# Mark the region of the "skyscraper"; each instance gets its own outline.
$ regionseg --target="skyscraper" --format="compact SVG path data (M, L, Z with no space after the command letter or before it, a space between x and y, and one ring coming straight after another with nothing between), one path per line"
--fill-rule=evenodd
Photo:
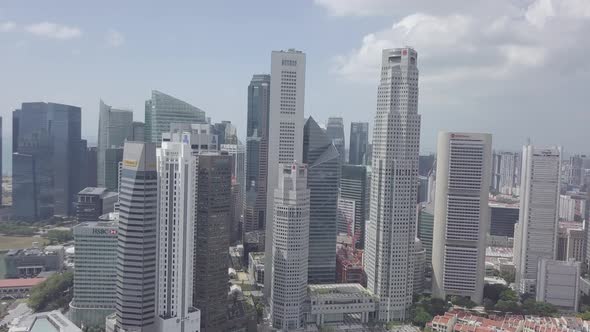
M196 224L194 270L194 287L193 305L201 311L201 326L204 331L223 331L222 325L228 320L227 313L227 297L229 289L228 267L229 228L230 220L232 215L231 186L232 161L230 156L217 153L203 153L198 156L197 177L198 185L196 198L197 204L197 219Z
M520 197L520 208L519 221L515 227L514 242L514 260L516 271L515 283L521 293L535 293L538 264L541 259L555 259L557 244L558 218L558 210L560 186L561 148L557 147L541 148L530 145L523 146Z
M119 214L117 256L116 268L117 272L116 292L117 296L115 303L116 325L119 330L143 332L151 332L155 329L156 299L157 250L157 190L158 186L157 173L156 148L154 143L126 142L124 146L119 199Z
M435 204L432 258L433 276L432 296L443 299L448 295L466 296L476 303L481 303L483 295L485 268L486 235L489 231L490 217L488 198L490 178L492 138L490 134L441 132L438 136L437 163L437 180Z
M73 230L76 252L74 262L76 267L74 271L74 293L72 301L69 306L72 320L79 326L104 326L105 318L115 310L116 288L117 273L116 269L117 253L117 221L101 222L94 221L81 223L75 226Z
M145 124L142 122L138 122L134 121L132 124L132 132L129 138L130 141L134 141L143 142L145 141Z
M339 117L329 117L326 127L326 131L327 135L331 138L339 153L340 154L341 164L343 164L346 162L345 149L345 144L344 123L343 118Z
M351 200L355 202L355 209L354 222L350 226L351 235L356 239L356 248L364 248L365 240L365 221L367 213L369 191L367 177L367 167L359 165L343 165L340 182L339 200Z
M238 233L239 226L244 207L244 199L246 188L246 176L245 172L246 160L245 161L246 153L245 146L236 138L236 144L221 144L219 149L223 152L227 152L232 158L232 185L235 184L234 193L234 198L232 204L233 214L232 227L230 227L230 241L232 244L241 238Z
M365 244L365 259L364 264L367 275L367 288L377 296L379 301L376 318L380 321L405 320L408 316L408 310L412 303L414 270L413 255L414 251L420 126L420 116L417 112L418 102L418 81L417 52L410 48L383 49L382 59L381 82L378 88L377 109L374 128L372 173L371 178L370 218L366 227Z
M274 224L273 229L274 234L272 242L273 260L273 274L265 279L271 279L271 321L273 328L286 331L302 328L305 322L304 304L307 292L309 220L310 214L310 191L307 187L307 171L305 164L280 164L278 187L274 191L274 197L275 201L273 213Z
M518 153L510 152L493 153L492 180L491 187L501 194L510 195L514 195L518 194L519 177L520 169L520 156Z
M365 165L367 158L367 150L369 142L368 140L369 124L368 122L352 122L350 127L349 158L349 164L358 165Z
M193 154L189 140L189 133L176 133L170 141L163 141L161 147L157 151L159 205L158 214L158 251L157 302L158 326L160 332L173 331L198 331L200 327L200 313L193 305L193 294L195 238L196 208L195 193L197 182L197 161Z
M269 144L267 168L268 172L267 183L267 209L265 231L265 275L271 275L273 258L272 246L273 240L273 215L274 191L277 187L279 164L284 163L289 164L297 160L302 160L303 156L304 99L305 91L305 53L291 49L287 51L273 51L271 55L271 74L273 78L270 90L269 123ZM265 278L264 292L267 299L270 294L270 278Z
M338 190L341 174L341 161L339 153L333 142L313 118L309 117L304 127L303 150L303 161L307 166L307 181L310 194L309 239L308 282L312 284L334 283L336 279L336 248L338 205Z
M246 184L243 230L244 233L256 230L263 229L266 222L266 203L267 199L266 192L267 178L268 136L269 130L268 126L269 116L270 92L270 75L254 75L248 87L248 108L246 150Z
M37 219L42 219L55 215L69 216L75 214L74 202L77 193L80 189L81 139L81 109L78 107L52 103L35 102L31 103L23 103L21 109L12 114L16 116L13 120L18 123L18 132L13 134L13 138L17 139L16 145L17 149L13 154L13 207L15 216Z
M98 153L97 178L98 186L106 188L110 190L116 190L118 187L118 164L121 160L122 156L122 152L116 152L116 149L122 149L124 142L132 135L133 129L132 125L133 121L133 112L130 110L119 109L113 108L100 100L99 109L98 142ZM115 148L115 151L110 150ZM115 159L113 157L120 157Z
M206 123L205 112L198 108L180 100L156 90L153 89L151 99L145 102L145 141L156 143L159 147L162 137L162 133L171 131L170 125L173 123L183 123L187 124L200 123Z

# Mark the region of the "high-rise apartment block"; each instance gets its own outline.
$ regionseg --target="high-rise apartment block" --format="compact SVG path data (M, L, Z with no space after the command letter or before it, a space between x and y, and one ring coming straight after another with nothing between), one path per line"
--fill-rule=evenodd
M132 136L133 132L133 112L130 110L120 109L116 109L106 104L101 100L99 106L98 145L98 150L97 181L99 186L112 190L117 190L118 186L118 165L122 158L122 149L124 142Z
M307 187L307 167L303 164L291 164L280 164L279 171L278 187L274 190L273 229L274 235L272 240L273 264L272 275L264 279L271 279L271 294L270 298L271 312L271 321L273 328L286 331L304 328L305 318L304 305L307 293L309 221L310 213L310 191Z
M156 90L153 90L151 98L145 102L145 141L155 143L159 146L162 140L162 133L169 132L173 123L189 124L202 123L206 123L205 112L200 109L185 102Z
M329 117L326 126L326 132L328 136L333 142L337 149L340 156L341 164L344 164L346 162L345 149L345 144L344 123L343 118L339 117Z
M71 319L79 326L104 326L105 318L115 311L117 269L116 271L118 227L117 221L99 222L95 221L77 224L73 229L76 252L75 261L73 298L70 304L70 311Z
M120 331L152 332L156 325L156 287L157 265L157 218L158 193L156 147L154 143L126 142L124 146L119 199L119 218L116 271L117 269L115 312L116 323L115 328Z
M44 219L54 215L69 216L75 215L75 203L76 194L81 190L80 183L80 167L82 158L81 121L81 109L78 107L52 103L33 102L22 104L22 108L13 112L13 128L18 127L17 131L13 133L13 156L12 160L13 180L12 200L14 216L32 219Z
M433 281L432 291L434 297L445 299L448 294L468 297L476 303L481 303L483 299L485 268L486 234L489 230L490 217L488 200L492 155L491 151L492 139L491 134L441 132L438 137L437 160L437 183L436 190L432 255Z
M157 310L159 331L198 331L200 327L200 313L193 305L193 293L195 241L196 207L197 170L197 157L193 155L189 133L172 133L170 141L163 141L157 152L158 185L158 238Z
M541 259L555 259L556 253L558 225L558 207L560 188L561 149L557 147L541 148L530 145L523 146L520 198L520 210L519 221L515 227L514 242L514 260L516 271L516 285L521 293L535 293L538 264Z
M273 254L272 250L273 236L273 216L274 190L278 187L279 171L279 164L290 164L296 161L301 161L303 157L304 98L305 94L305 53L291 49L287 51L273 51L271 55L271 72L272 82L270 90L269 123L269 142L267 162L268 175L267 180L267 200L265 234L265 275L272 275ZM265 278L265 285L264 289L266 298L270 295L270 278Z
M367 165L367 150L369 142L368 136L369 134L369 122L352 122L350 127L349 158L348 163L355 165Z
M264 229L266 221L267 187L268 138L269 130L268 126L269 116L270 94L270 75L261 74L259 75L254 75L248 87L248 103L247 126L246 151L246 162L245 199L243 227L243 233Z
M310 194L309 241L308 280L310 284L334 283L336 279L336 251L338 196L341 171L341 158L338 151L333 142L313 118L309 117L304 127L303 150L303 161L307 166L307 181Z
M377 296L379 304L376 313L376 319L383 322L407 319L412 301L413 292L414 264L413 260L416 219L418 163L420 134L420 116L418 112L418 83L417 52L410 48L383 49L381 72L381 82L378 88L377 109L373 134L373 156L371 182L370 217L366 226L364 264L367 275L367 288Z

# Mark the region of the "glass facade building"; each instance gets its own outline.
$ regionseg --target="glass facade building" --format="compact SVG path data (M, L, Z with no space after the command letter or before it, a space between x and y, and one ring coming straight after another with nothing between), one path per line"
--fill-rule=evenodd
M70 216L75 214L74 204L76 195L81 189L80 165L82 161L81 118L81 111L80 107L51 103L34 102L23 103L21 109L13 113L18 130L13 136L16 141L16 149L13 153L13 207L15 216L32 219L44 219L54 215Z
M367 164L367 150L369 142L368 138L369 130L369 122L352 122L350 127L350 131L349 160L349 164L358 165L363 165Z

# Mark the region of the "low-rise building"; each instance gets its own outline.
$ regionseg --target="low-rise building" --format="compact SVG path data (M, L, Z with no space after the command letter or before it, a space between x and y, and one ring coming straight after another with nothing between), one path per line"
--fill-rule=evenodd
M583 262L586 251L585 245L586 231L583 222L567 222L561 221L559 224L557 250L557 260L567 261L572 260L579 262Z
M78 221L97 221L101 215L114 211L115 205L118 201L118 192L108 191L107 188L95 187L87 187L79 192L77 196L76 209L76 216Z
M373 316L376 309L376 304L377 298L368 290L357 283L351 283L347 284L332 284L308 285L308 297L310 309L307 318L307 323L314 323L318 326L322 326L328 324L337 324L356 320L360 323L367 323Z
M249 254L248 271L250 278L256 282L257 284L264 285L264 256L265 258L264 252L250 252Z
M25 316L14 320L9 328L8 332L82 332L82 330L75 325L64 315L58 310L40 313Z
M30 278L26 279L0 279L0 299L7 299L11 298L14 299L27 297L32 287L44 281L47 278Z
M6 273L6 278L29 278L37 276L39 273L47 271L62 271L64 257L60 251L46 251L39 248L29 248L27 249L14 249L7 252L4 258Z

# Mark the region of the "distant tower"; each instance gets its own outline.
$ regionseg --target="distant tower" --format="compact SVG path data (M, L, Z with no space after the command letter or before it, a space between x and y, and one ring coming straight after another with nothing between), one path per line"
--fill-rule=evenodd
M476 303L481 303L483 299L485 268L486 235L489 231L490 217L488 202L488 197L490 182L491 154L492 138L490 134L440 132L438 138L437 161L437 183L436 190L432 255L433 279L432 293L434 297L444 299L448 294L468 297Z
M267 170L268 168L266 221L265 238L265 275L271 275L273 258L272 248L273 238L273 213L274 191L277 187L277 182L279 178L279 163L290 164L296 161L301 161L303 157L304 100L305 88L305 66L306 58L303 52L291 49L287 51L273 51L271 55L271 72L272 82L270 92L269 125L269 144ZM270 294L270 278L265 278L264 292L267 298Z
M334 283L336 279L336 250L338 197L341 172L341 161L339 153L333 142L313 118L309 117L304 127L303 162L307 164L308 170L307 182L310 193L309 247L308 280L310 284Z
M376 319L383 322L407 319L412 302L413 292L414 266L413 257L415 237L418 165L420 133L420 116L417 112L418 108L418 81L417 52L411 48L383 49L382 57L381 82L378 88L377 109L374 128L372 172L371 179L370 217L366 226L364 267L367 274L367 288L379 298Z
M365 239L365 222L368 206L369 189L367 173L367 166L357 165L343 165L340 182L339 199L341 202L350 201L354 201L354 223L350 225L351 227L350 231L357 241L356 247L360 249L364 249ZM341 227L340 231L345 231ZM348 225L340 225L344 226L348 227Z
M520 198L520 211L519 220L515 227L514 242L514 260L516 271L516 285L521 293L535 293L538 264L541 259L555 259L557 250L558 216L558 210L560 187L561 148L557 147L541 148L530 145L523 146Z
M110 190L116 190L118 187L118 164L121 160L122 156L122 150L125 140L131 137L133 133L133 113L131 110L117 109L111 107L100 100L99 109L98 140L98 153L97 157L98 161L97 170L97 183L99 187L104 187Z
M341 164L344 164L346 162L345 149L345 144L344 123L343 118L339 117L329 117L326 127L326 131L327 135L331 138L338 151L340 155Z
M349 160L349 164L358 165L367 165L367 152L369 141L368 142L369 122L352 122L350 128L350 135Z
M274 223L273 229L274 233L272 248L273 254L273 274L267 279L271 279L271 321L273 328L284 331L304 328L305 318L304 304L307 292L309 220L310 208L310 191L307 187L307 173L306 164L280 164L278 187L274 191L274 211L273 215Z
M155 329L156 299L157 247L157 192L156 149L155 144L132 142L126 142L124 146L119 199L120 204L119 211L117 268L116 299L116 326L119 331L150 332Z

